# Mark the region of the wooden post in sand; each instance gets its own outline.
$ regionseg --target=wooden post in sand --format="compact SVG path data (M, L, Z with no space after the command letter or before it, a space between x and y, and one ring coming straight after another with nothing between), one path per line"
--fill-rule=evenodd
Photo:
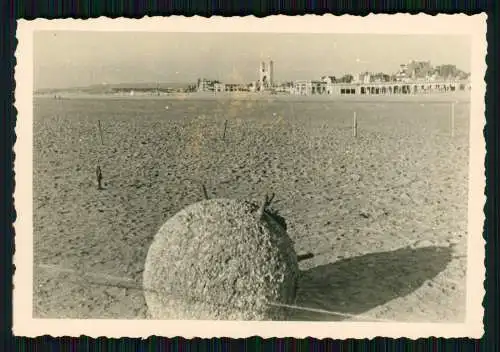
M103 189L102 184L102 172L99 163L98 164L96 168L96 175L98 186L98 190L102 190Z
M98 159L96 170L96 177L98 185L98 190L102 190L103 189L102 184L102 180L103 176L102 175L102 171L100 166L100 162ZM100 120L98 120L98 127L100 136L101 144L104 145L103 140L102 130Z
M452 102L451 105L451 137L454 137L455 133L455 102Z
M225 120L223 135L223 138L221 139L225 140L226 131L227 127L228 120Z
M356 111L354 111L353 116L353 137L357 137L357 115Z

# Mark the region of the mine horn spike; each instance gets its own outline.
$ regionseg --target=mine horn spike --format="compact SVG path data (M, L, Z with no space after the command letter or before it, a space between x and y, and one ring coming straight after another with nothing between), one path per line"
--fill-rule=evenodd
M269 206L273 200L275 196L275 193L272 193L268 200L267 206Z
M259 209L258 214L258 219L260 219L264 216L265 210L266 206L267 207L269 200L268 195L266 194L262 203Z
M204 197L205 200L209 200L211 198L209 198L207 190L204 184L202 183L201 185Z
M314 257L314 254L309 252L308 253L302 254L297 256L297 261L300 262L304 260L310 259Z

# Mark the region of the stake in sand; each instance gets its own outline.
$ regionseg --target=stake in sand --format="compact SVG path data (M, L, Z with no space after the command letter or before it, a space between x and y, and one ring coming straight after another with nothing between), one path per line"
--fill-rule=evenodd
M96 170L96 177L98 186L98 190L102 190L103 189L102 184L102 173L99 160L98 159ZM103 140L102 130L100 120L98 120L98 127L100 136L101 144L104 145Z
M228 121L229 120L225 120L223 135L223 138L221 139L225 140L226 132Z
M98 161L98 164L96 168L96 179L97 177L98 190L102 190L103 189L102 184L102 172Z

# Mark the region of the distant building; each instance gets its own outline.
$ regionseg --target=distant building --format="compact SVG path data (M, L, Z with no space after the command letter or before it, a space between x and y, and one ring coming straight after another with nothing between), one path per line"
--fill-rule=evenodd
M326 91L327 85L325 82L321 81L312 81L311 84L312 82L311 88L312 86L312 94L326 94Z
M360 82L365 83L371 83L372 81L372 76L369 72L365 72L363 76L363 80Z
M258 90L262 91L267 90L272 88L274 84L274 63L271 59L266 65L266 62L261 62L259 70Z
M322 76L320 80L300 80L284 82L276 82L274 76L274 64L272 60L268 62L260 62L258 80L248 83L241 84L231 83L222 83L216 80L199 79L197 85L188 87L187 91L222 92L252 92L267 91L273 94L284 93L299 95L314 95L331 94L348 95L359 94L363 95L392 94L411 94L461 90L471 89L466 81L470 80L470 75L456 68L456 66L447 64L433 67L430 61L422 61L410 60L406 63L401 64L395 74L390 75L383 72L361 72L356 75L346 74L338 78L328 75Z
M312 95L327 94L329 84L322 80L295 80L291 89L291 93L297 95Z
M430 61L421 61L411 60L405 64L401 64L399 69L395 76L397 81L401 81L406 82L413 80L422 81L426 80L433 71L433 68Z
M214 91L217 92L224 92L225 90L225 84L223 83L215 83L214 86Z
M198 80L197 89L198 92L214 92L215 90L215 85L220 83L219 81L215 80L210 80L203 78Z
M415 80L423 80L433 69L430 61L419 61L411 60L408 65L408 69L410 77Z
M408 75L408 65L406 64L401 64L399 69L395 74L394 76L396 81L403 81L409 78Z
M248 91L248 88L246 84L242 84L226 83L225 86L225 92L239 92Z
M293 85L291 89L291 93L297 95L310 95L312 90L311 80L297 80L293 82Z
M335 76L323 76L322 78L321 76L321 81L327 84L331 84L336 83L336 79L337 80Z
M368 72L363 72L356 74L353 78L353 79L351 83L370 83L372 80L372 74Z

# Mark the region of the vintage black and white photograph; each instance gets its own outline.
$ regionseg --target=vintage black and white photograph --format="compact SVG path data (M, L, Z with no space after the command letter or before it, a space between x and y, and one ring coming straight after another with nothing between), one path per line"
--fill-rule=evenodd
M439 324L462 327L458 336L482 332L484 163L484 17L401 16L399 22L373 15L352 20L326 16L330 30L306 31L307 17L278 21L254 18L255 27L219 18L218 27L207 25L218 19L182 18L183 26L168 25L175 19L123 20L52 21L24 22L27 44L20 42L16 80L17 133L16 168L16 306L42 336L44 327L57 323L62 328L97 321L128 321L131 327L160 321L204 322L240 324L262 322L328 323L330 329L343 322L376 328L377 324L432 324L428 334L439 336ZM308 337L323 325L310 325ZM380 328L373 336L390 336Z

